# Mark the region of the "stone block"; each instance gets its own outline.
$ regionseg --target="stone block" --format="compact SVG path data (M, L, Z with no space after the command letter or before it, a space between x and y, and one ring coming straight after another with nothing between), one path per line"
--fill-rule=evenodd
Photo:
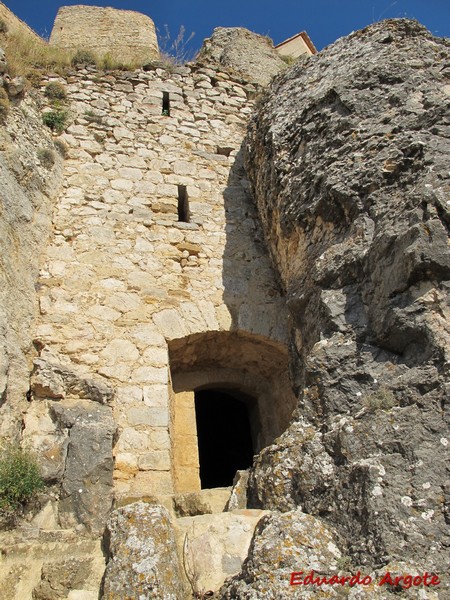
M129 490L129 496L140 497L151 495L156 495L173 494L173 487L172 476L169 471L139 471L131 482Z
M174 441L174 460L179 467L192 467L199 468L199 464L198 443L197 436L193 435L186 435L180 434Z
M140 470L149 471L170 471L171 465L170 454L168 450L155 450L139 456L138 462Z
M142 358L146 365L147 364L151 366L164 366L168 364L168 353L166 348L150 346L145 349Z
M108 522L109 553L111 557L106 570L104 584L104 598L111 600L123 600L131 595L129 590L133 590L133 597L140 598L180 599L188 596L181 565L178 558L174 532L168 511L164 507L139 502L119 509L113 512Z
M178 312L174 309L164 309L152 317L155 324L166 339L173 339L187 335L187 331L183 321Z
M186 569L189 577L197 572L198 576L196 583L198 589L211 590L218 590L226 578L239 572L242 564L246 557L255 528L258 522L265 513L259 510L248 511L244 514L224 513L200 515L192 517L183 517L176 520L177 543L180 551L184 551Z
M135 429L131 427L125 427L122 431L118 440L115 447L115 451L136 451L140 449L147 448L149 437L147 431L140 431Z
M130 408L127 412L128 423L132 426L146 425L156 427L167 427L169 424L169 413L168 408L143 406L141 407L136 407Z
M168 385L155 384L150 386L144 386L143 390L144 398L144 405L151 407L167 407L169 403Z
M152 384L150 383L159 384L167 384L168 380L168 371L167 367L159 367L143 366L133 370L132 375L132 381L139 383Z
M196 430L195 406L185 406L176 404L175 414L174 418L177 435L191 435L195 434Z
M148 447L153 449L160 450L169 450L171 443L168 428L164 427L156 427L148 430Z
M124 339L115 339L104 348L101 353L101 357L109 364L114 364L118 362L135 362L139 357L139 351L133 343Z
M120 178L131 181L138 181L142 179L143 175L141 169L136 168L132 167L122 167L118 169L118 173L120 177Z

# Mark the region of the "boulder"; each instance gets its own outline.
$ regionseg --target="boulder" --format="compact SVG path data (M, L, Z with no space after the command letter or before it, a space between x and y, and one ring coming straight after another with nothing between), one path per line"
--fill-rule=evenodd
M168 511L163 507L139 502L116 510L110 516L107 527L107 536L110 556L104 579L103 600L123 600L127 598L170 600L183 600L189 596L182 572L176 549L175 537Z
M110 402L113 398L114 391L101 380L87 377L79 374L70 366L56 362L41 357L34 360L34 371L32 376L31 389L35 397L42 398L57 399L66 397L66 395L74 395L80 398L84 398L104 404Z
M287 302L292 317L291 370L299 404L291 425L275 444L261 451L250 474L248 488L249 507L289 511L297 507L337 528L345 539L354 562L370 568L401 560L439 574L447 568L448 530L448 370L450 362L450 316L448 298L450 275L450 251L448 243L450 220L448 165L450 156L448 111L449 89L444 67L450 60L448 40L436 38L414 20L398 19L377 23L340 40L317 55L279 75L259 103L245 143L246 166L269 247L287 295Z
M298 509L290 512L269 514L261 518L256 528L247 557L239 574L225 582L220 591L219 597L224 600L256 599L267 600L276 599L282 600L295 597L299 598L320 597L325 597L320 587L315 590L313 586L306 587L307 595L298 595L296 588L290 586L292 573L314 570L320 573L334 574L338 572L338 561L342 556L338 543L338 536L318 519L303 513ZM304 586L298 586L301 591Z
M91 569L91 563L90 559L78 559L73 558L57 562L44 564L41 574L41 581L36 587L33 592L33 600L55 600L66 599L71 590L77 590L83 587L89 578Z
M52 405L51 411L60 428L68 430L68 442L67 455L61 489L61 498L59 507L60 521L63 527L82 525L92 534L102 534L105 528L106 520L112 505L113 491L112 483L113 465L112 444L116 428L111 409L87 400L65 400Z
M244 28L219 28L214 29L212 37L205 40L196 60L200 63L214 65L230 71L248 81L266 86L276 74L286 66L276 51L270 38L256 34Z

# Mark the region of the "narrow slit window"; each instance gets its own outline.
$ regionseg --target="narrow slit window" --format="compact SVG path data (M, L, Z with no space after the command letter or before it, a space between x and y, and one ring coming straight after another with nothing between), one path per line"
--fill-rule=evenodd
M178 185L178 221L181 222L186 222L186 223L190 222L190 218L189 205L187 190L185 185Z
M169 92L163 92L162 109L162 115L165 116L170 116L170 99Z

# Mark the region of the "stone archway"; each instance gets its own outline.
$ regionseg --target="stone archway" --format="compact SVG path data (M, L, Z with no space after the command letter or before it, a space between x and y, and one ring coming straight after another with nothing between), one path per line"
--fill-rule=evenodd
M239 332L207 332L169 341L169 355L172 384L171 413L171 432L173 479L176 492L188 492L201 490L199 446L196 413L196 397L200 392L215 391L222 395L221 402L227 397L244 405L248 416L252 450L255 454L270 443L286 429L296 402L289 380L287 348L278 342L251 333ZM209 402L215 402L212 396ZM230 436L230 445L234 442Z

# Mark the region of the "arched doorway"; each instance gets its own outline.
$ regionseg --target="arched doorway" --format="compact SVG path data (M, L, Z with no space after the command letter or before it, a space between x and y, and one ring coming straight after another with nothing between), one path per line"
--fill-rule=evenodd
M270 443L285 430L296 402L289 380L286 347L269 339L246 332L206 332L170 341L169 352L171 383L171 398L170 431L172 454L172 472L175 491L179 493L197 491L203 488L231 486L236 470L250 467L254 455Z
M195 392L195 408L199 458L201 489L231 486L237 470L245 469L251 466L254 450L252 439L249 412L245 401L239 398L239 394L234 393L229 390L213 389L206 389Z

